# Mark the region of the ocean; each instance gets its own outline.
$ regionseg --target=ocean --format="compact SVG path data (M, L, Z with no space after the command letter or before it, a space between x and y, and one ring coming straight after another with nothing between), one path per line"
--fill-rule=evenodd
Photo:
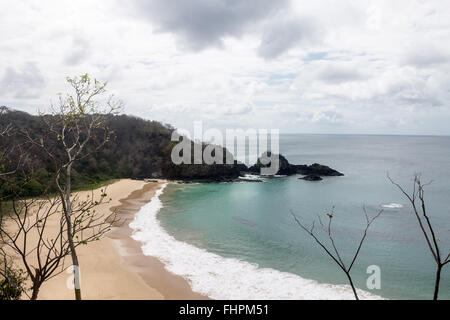
M349 264L365 228L364 206L370 216L383 209L381 216L373 223L351 273L363 299L432 299L436 267L407 199L388 181L387 174L407 189L412 190L414 174L420 172L423 182L433 181L426 189L426 204L444 256L450 251L450 137L418 136L329 135L280 135L280 152L293 164L321 163L344 173L344 177L325 177L323 181L311 182L300 180L295 176L265 179L264 183L219 183L182 185L168 184L137 214L131 226L135 231L134 238L142 242L144 254L156 256L166 264L167 269L188 279L194 290L217 299L354 299L344 274L306 232L298 227L290 214L291 209L306 226L316 220L316 231L324 237L323 231L317 221L319 215L323 221L334 206L333 233L343 259ZM450 299L450 268L447 264L441 275L440 299ZM368 267L376 265L380 270L380 289L367 288Z

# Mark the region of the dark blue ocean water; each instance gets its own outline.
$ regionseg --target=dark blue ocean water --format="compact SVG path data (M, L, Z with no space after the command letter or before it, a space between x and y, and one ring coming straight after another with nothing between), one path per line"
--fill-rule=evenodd
M446 254L450 251L450 137L327 135L281 135L280 150L292 164L310 164L316 162L330 166L344 173L345 177L331 177L319 182L306 182L294 176L284 178L268 179L263 183L232 183L185 185L169 185L162 197L164 207L158 215L161 225L175 238L226 258L231 257L257 264L261 268L269 268L298 275L303 278L316 280L321 283L346 284L345 275L311 238L295 224L290 214L290 209L306 224L310 225L319 214L325 220L325 213L335 207L333 222L335 239L344 259L349 261L356 248L365 224L363 206L367 208L368 215L373 215L385 205L398 204L402 208L385 208L383 214L373 224L352 272L358 288L386 298L403 299L428 299L432 297L434 283L435 265L406 198L387 180L386 173L409 190L413 187L413 174L421 172L423 181L434 180L426 190L426 200L431 220L440 241L441 251ZM367 269L372 264L381 268L381 289L370 290L366 287ZM440 298L450 299L450 265L442 273Z

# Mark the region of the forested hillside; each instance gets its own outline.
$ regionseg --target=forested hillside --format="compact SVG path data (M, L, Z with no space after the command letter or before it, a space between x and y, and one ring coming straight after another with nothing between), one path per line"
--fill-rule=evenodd
M75 188L117 178L157 178L225 180L235 178L240 174L235 165L183 165L175 166L170 159L171 150L175 142L170 141L174 128L157 122L126 115L110 115L107 124L112 133L111 139L98 151L83 159L75 164L73 178L73 184ZM2 107L0 126L12 125L13 133L6 137L1 138L1 145L11 147L23 144L22 150L27 152L27 168L33 171L32 179L23 185L26 194L33 195L39 195L47 189L52 189L53 168L48 158L40 151L28 146L23 136L25 130L36 139L45 134L44 117L53 117L49 115L43 116L36 116L23 112ZM19 160L19 154L12 153L8 155L10 168L14 166ZM15 179L8 178L8 183L13 187L20 179L20 174L15 174Z

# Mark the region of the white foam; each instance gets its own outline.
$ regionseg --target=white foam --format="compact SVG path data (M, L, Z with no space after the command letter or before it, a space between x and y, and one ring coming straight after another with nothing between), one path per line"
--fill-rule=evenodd
M246 174L242 177L239 177L240 180L245 180L243 181L247 180L251 181L252 180L261 180L261 176L258 175Z
M305 279L297 275L268 268L260 268L256 265L241 260L230 258L225 258L194 246L177 240L166 232L161 226L157 218L157 213L164 206L159 198L167 184L165 184L156 193L149 203L142 207L136 215L134 221L129 224L134 231L132 238L143 243L142 249L145 255L157 257L166 265L166 269L175 274L182 276L190 282L193 290L215 299L355 299L349 285L342 285L320 284L313 280ZM358 289L359 298L366 299L378 299L382 298Z
M403 206L402 204L394 203L390 203L388 204L383 204L382 207L384 208L395 209L402 208Z

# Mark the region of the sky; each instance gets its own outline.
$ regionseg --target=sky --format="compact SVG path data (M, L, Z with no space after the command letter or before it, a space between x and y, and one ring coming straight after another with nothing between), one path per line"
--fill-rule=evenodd
M108 90L124 102L124 113L172 124L177 128L191 129L194 121L202 121L205 128L280 129L281 133L421 134L450 135L450 3L446 0L341 0L293 1L285 0L144 0L12 1L0 0L0 104L32 113L47 109L58 92L69 92L64 78L87 73L98 79L108 81Z

